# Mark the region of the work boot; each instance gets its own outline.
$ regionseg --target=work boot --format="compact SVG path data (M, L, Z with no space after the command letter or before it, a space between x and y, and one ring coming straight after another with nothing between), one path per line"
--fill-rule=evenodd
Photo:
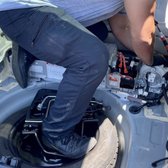
M74 159L80 158L86 154L94 148L97 142L97 140L93 137L89 138L84 136L82 137L75 133L73 133L68 135L57 137L59 138L46 138L43 134L42 140L45 146L50 150L55 150L55 152L59 152L61 154L65 157L69 158Z

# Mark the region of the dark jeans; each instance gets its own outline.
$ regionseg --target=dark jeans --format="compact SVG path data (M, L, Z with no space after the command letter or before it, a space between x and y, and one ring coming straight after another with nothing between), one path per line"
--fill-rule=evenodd
M55 64L63 66L67 69L63 76L63 79L59 86L55 102L51 108L48 116L43 123L43 132L51 137L56 137L67 133L72 130L76 124L80 121L97 87L100 83L105 75L108 65L108 51L102 42L75 20L69 16L61 9L50 7L40 7L36 8L22 9L0 12L0 26L2 29L10 38L39 59Z

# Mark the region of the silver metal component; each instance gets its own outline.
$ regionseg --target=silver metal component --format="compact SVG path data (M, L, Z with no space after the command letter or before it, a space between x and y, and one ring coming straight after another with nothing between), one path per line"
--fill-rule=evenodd
M136 80L136 88L138 88L138 94L141 95L146 95L146 91L148 94L149 92L152 93L160 94L162 91L162 85L166 82L164 78L163 79L163 75L167 72L166 69L161 66L159 66L151 67L146 65L142 65L142 66Z
M55 100L56 96L46 96L43 100L42 102L37 105L37 110L40 111L42 110L43 106L47 99L52 98L54 98Z
M50 109L52 103L55 101L55 98L54 99L52 99L49 101L48 106L47 106L46 115L45 115L46 118L48 116L49 110ZM52 97L52 96L51 96ZM56 97L56 96L55 97Z

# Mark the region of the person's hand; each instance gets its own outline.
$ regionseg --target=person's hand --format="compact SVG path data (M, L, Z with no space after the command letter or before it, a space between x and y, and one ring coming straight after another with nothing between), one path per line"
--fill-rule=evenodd
M163 65L166 67L168 67L168 55L156 54L153 56L153 62L152 66L156 66Z

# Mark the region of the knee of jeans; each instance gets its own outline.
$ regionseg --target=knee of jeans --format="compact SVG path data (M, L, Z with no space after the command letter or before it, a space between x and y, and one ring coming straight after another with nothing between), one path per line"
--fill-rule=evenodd
M91 50L90 54L91 60L90 58L89 63L91 67L92 71L96 72L95 73L95 75L97 74L99 76L104 76L106 73L108 66L109 57L109 53L105 45L100 43L99 43Z
M106 74L108 66L109 57L109 53L106 46L101 41L94 37L95 38L89 38L89 42L88 43L85 41L81 43L85 45L80 45L77 49L77 55L75 52L75 57L71 57L71 58L66 60L66 65L68 61L68 65L69 64L68 60L70 60L72 65L68 66L69 70L74 70L74 72L77 72L84 75L94 76L96 78L100 78L100 79Z

